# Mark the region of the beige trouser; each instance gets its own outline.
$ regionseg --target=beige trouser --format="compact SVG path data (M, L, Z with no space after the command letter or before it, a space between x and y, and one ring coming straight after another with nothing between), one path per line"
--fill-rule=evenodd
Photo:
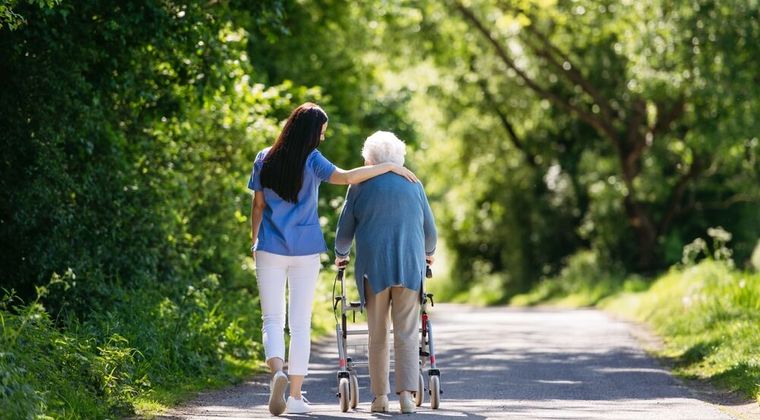
M366 306L368 317L368 337L369 367L371 390L374 396L386 395L390 392L389 379L389 317L393 323L395 362L395 383L396 393L407 391L417 392L418 388L419 362L419 333L418 326L420 305L419 300L419 292L402 287L390 287L377 294L373 294L367 280L365 279Z

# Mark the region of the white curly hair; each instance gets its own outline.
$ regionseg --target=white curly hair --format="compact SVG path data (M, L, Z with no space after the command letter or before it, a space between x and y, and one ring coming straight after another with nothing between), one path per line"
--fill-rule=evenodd
M379 164L387 162L391 162L399 165L403 165L405 161L406 147L404 142L399 139L392 132L382 131L377 131L368 137L365 141L362 150L362 157L373 164Z

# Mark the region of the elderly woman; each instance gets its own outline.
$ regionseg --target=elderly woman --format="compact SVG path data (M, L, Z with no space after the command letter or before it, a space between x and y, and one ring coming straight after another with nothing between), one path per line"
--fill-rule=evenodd
M336 264L347 261L353 238L356 242L356 259L355 270L359 294L367 310L369 337L369 369L373 399L371 412L388 412L389 374L388 338L389 334L389 313L393 323L395 362L395 386L402 414L414 412L412 393L418 391L419 358L418 349L419 292L427 263L432 265L437 237L433 216L421 183L410 183L399 176L381 175L350 187L338 225L335 244ZM366 139L362 152L366 164L373 165L387 162L404 165L405 144L390 132L378 131Z

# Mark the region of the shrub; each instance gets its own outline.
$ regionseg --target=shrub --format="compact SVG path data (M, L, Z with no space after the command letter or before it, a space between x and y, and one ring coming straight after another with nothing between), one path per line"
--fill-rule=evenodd
M112 290L112 295L123 297L106 311L91 314L84 322L72 317L59 320L57 325L39 301L48 291L40 287L38 299L25 305L14 294L6 294L0 305L1 334L0 339L0 412L9 418L37 418L41 416L56 418L99 418L133 413L136 399L158 389L166 389L190 382L207 384L218 378L230 379L229 360L253 366L252 361L260 360L260 319L254 315L258 310L258 299L244 289L224 290L220 288L218 280L212 276L180 288L149 288L126 290Z

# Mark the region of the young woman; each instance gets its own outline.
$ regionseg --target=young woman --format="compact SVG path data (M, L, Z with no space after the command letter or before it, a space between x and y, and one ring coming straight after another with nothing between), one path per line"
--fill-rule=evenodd
M308 371L310 346L311 309L320 267L320 254L327 250L317 215L319 185L323 182L342 185L360 183L371 178L391 171L413 182L418 181L413 173L402 166L391 163L366 166L346 171L336 167L315 149L323 140L328 121L326 113L316 104L304 103L292 112L274 145L259 152L255 160L247 188L254 192L251 214L252 253L255 260L263 323L263 341L267 363L273 375L270 386L269 409L272 414L279 415L286 410L290 413L306 413L311 408L301 394L303 380ZM287 313L291 339L288 357L288 373L290 377L290 395L286 402L284 395L289 379L282 371L285 358L284 332L286 312L286 282L289 290Z

